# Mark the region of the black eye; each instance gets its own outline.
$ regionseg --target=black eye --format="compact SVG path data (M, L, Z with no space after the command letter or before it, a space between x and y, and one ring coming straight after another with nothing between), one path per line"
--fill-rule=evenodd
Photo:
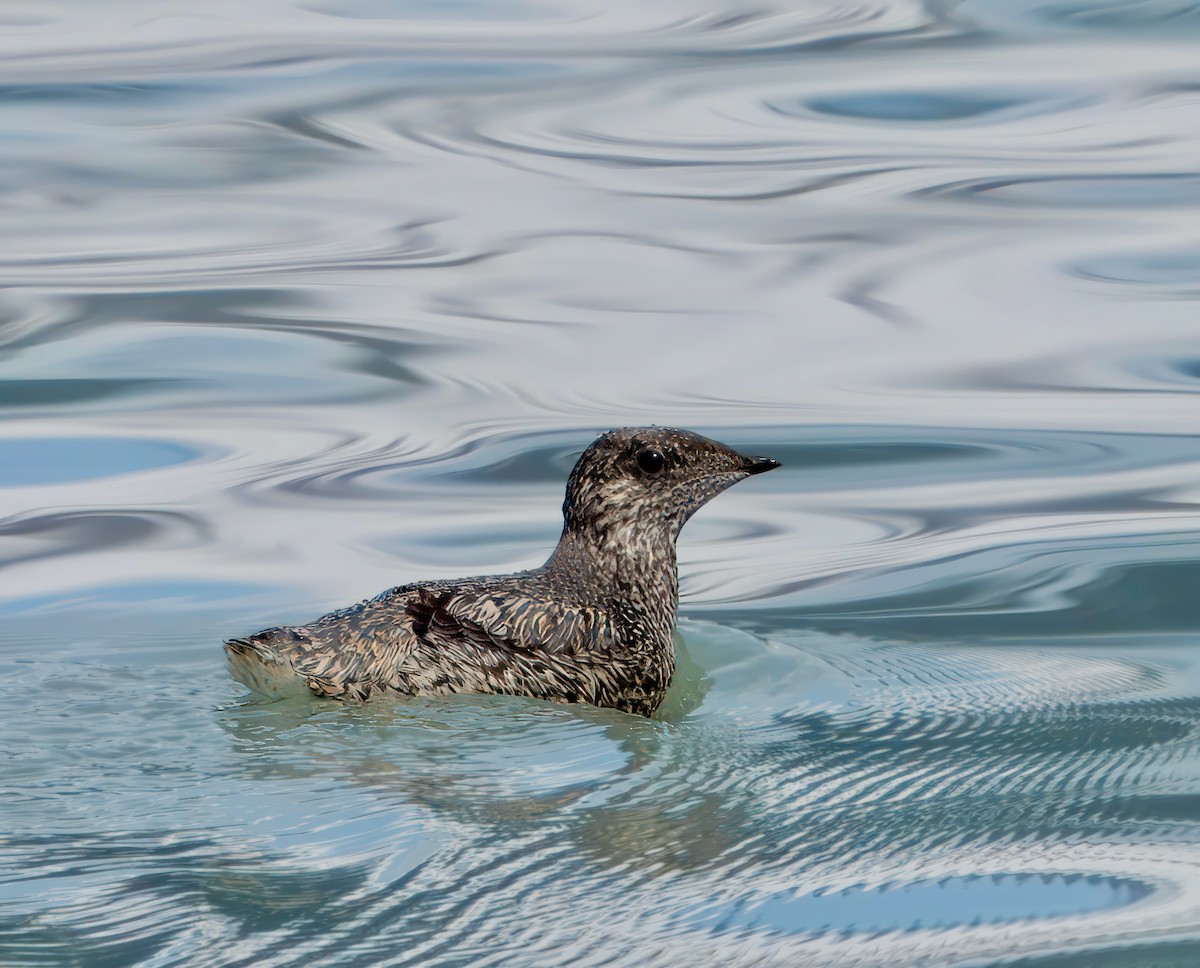
M641 469L648 474L656 474L663 468L664 462L664 458L661 452L653 449L648 449L640 452L637 457L638 463Z

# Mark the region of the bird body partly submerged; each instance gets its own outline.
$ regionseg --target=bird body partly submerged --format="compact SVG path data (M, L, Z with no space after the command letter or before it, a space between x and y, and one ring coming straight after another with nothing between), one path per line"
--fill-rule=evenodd
M675 668L673 635L678 599L675 539L686 520L710 498L747 476L779 466L774 460L744 457L724 445L685 431L641 427L605 433L582 456L571 474L564 503L564 529L557 548L543 567L516 574L404 585L299 627L275 628L225 643L232 676L269 698L295 694L364 699L378 692L418 695L497 693L606 706L649 716L663 699Z

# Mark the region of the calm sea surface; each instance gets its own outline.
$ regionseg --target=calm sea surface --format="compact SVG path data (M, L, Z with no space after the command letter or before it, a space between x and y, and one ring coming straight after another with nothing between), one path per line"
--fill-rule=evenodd
M238 0L13 0L0 7L0 964L7 966L1012 966L1062 968L1200 966L1200 8L1188 0ZM741 484L695 518L682 538L681 672L658 718L496 697L260 705L225 674L221 638L307 618L406 581L513 570L541 563L556 539L565 474L597 431L647 422L688 427L784 462L784 470Z

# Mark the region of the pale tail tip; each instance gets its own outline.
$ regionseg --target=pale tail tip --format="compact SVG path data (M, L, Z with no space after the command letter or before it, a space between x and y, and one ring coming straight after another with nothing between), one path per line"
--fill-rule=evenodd
M306 680L299 675L289 663L265 646L247 639L235 638L225 641L226 658L231 676L261 697L277 700L302 695L311 696Z

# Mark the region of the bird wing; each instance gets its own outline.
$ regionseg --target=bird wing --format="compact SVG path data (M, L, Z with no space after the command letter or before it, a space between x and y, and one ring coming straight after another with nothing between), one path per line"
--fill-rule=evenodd
M318 696L362 699L381 689L410 694L440 694L462 692L519 694L593 702L614 687L621 670L607 658L614 635L611 620L602 609L531 599L510 588L433 584L397 587L371 600L329 614L306 626L269 629L233 643L230 654L238 661L251 657L259 664L285 664ZM237 676L255 689L253 676Z
M570 698L594 702L602 683L596 680L597 663L588 660L610 632L607 616L599 609L530 599L518 594L494 590L478 591L432 586L417 588L405 609L417 646L398 663L396 674L410 686L399 691L434 692L487 692Z

